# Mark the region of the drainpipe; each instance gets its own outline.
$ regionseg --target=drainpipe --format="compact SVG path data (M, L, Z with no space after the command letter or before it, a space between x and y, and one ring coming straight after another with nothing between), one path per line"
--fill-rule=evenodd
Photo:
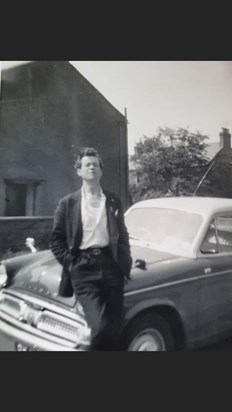
M2 67L1 69L2 64L0 60L0 98L1 96L1 71Z

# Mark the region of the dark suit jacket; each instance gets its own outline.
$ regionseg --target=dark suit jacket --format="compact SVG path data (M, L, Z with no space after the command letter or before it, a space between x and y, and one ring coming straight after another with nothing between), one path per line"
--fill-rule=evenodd
M81 242L83 234L81 211L81 190L70 194L60 200L54 214L54 218L53 227L50 240L50 247L56 258L63 267L62 275L61 279L59 292L61 296L72 296L73 292L68 267L79 253L79 246ZM106 197L106 204L107 220L110 242L109 246L114 258L118 263L124 276L129 278L132 262L128 234L124 221L124 215L120 199L116 194L103 190Z

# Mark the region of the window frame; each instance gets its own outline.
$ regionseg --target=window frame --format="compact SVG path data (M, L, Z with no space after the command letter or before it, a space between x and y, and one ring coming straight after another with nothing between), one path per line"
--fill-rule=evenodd
M5 198L6 200L7 187L7 185L11 184L20 185L25 185L26 187L25 209L25 214L23 215L8 215L6 214L7 208L6 201L5 199L5 207L4 216L7 217L17 217L21 216L24 217L31 216L35 216L36 201L36 197L37 187L43 181L39 180L19 179L15 178L17 179L4 179L5 189Z
M201 242L199 250L200 254L200 256L225 256L232 255L232 243L231 246L231 250L228 251L224 250L224 251L219 249L224 245L220 244L220 238L219 240L220 235L218 227L218 218L227 217L231 219L231 224L232 222L232 212L225 212L221 211L223 212L217 212L212 218L210 222L207 227L207 230L206 230L202 241ZM211 225L214 221L215 231L216 242L215 246L216 250L215 252L202 252L202 247ZM232 234L232 229L231 232Z

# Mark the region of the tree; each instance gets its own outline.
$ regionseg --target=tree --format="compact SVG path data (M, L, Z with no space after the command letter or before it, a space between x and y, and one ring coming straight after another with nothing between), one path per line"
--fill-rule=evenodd
M205 150L207 145L206 140L209 138L199 132L193 133L189 132L186 128L171 129L172 128L159 128L156 135L150 138L145 136L135 146L135 154L130 157L135 167L138 178L138 184L130 184L130 194L134 202L143 199L166 196L171 196L192 195L197 185L205 172L209 162Z

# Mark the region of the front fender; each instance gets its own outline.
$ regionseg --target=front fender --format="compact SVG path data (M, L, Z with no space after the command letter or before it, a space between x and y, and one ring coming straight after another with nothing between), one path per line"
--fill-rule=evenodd
M48 250L44 251L42 251L34 253L29 252L25 254L9 258L1 261L1 263L5 265L7 273L8 279L8 283L7 281L8 286L10 285L11 281L17 272L23 267L43 258L44 256L48 256L51 252Z
M156 306L163 306L168 307L173 309L177 312L176 308L174 304L171 300L167 299L153 298L152 299L148 299L140 301L133 306L127 311L126 311L124 319L125 323L125 327L129 322L130 320L143 311L150 308L154 308Z

